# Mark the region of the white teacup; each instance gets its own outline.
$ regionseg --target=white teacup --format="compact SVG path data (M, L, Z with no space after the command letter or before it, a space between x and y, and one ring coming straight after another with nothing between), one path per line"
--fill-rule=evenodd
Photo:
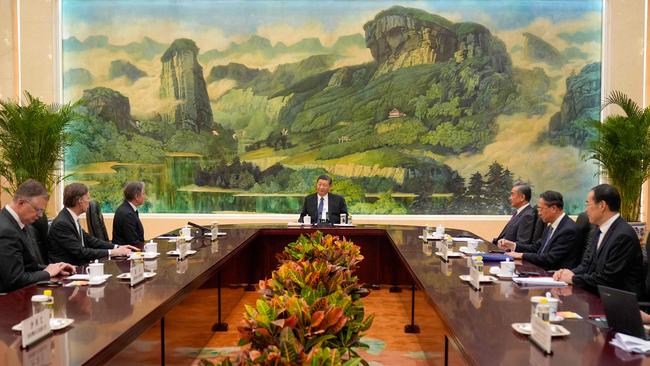
M152 240L144 245L144 250L145 252L156 253L158 252L157 245L157 243Z
M436 228L436 234L439 235L444 235L445 231L445 227L441 225L438 225Z
M535 315L535 310L536 306L540 301L543 297L547 299L547 303L549 307L549 319L552 321L557 318L557 313L559 305L559 299L551 297L539 296L532 296L531 299L531 316Z
M99 279L99 281L103 280L104 272L104 263L100 263L96 261L97 262L91 263L86 267L85 272L85 273L89 275L89 281L91 281L97 283L98 279Z
M180 232L181 236L186 237L191 237L192 235L192 229L186 226L180 230Z
M500 273L499 271L500 276L508 277L512 277L514 274L515 269L515 265L514 261L503 261L501 262L500 263Z
M478 247L479 241L476 239L471 239L467 241L467 246L470 251L476 251Z

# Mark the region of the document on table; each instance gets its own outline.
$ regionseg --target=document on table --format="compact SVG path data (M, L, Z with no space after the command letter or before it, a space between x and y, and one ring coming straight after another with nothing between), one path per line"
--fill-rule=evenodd
M530 286L553 287L563 287L567 286L567 283L560 281L556 281L551 277L526 277L522 278L521 277L517 278L513 278L513 282L525 286Z

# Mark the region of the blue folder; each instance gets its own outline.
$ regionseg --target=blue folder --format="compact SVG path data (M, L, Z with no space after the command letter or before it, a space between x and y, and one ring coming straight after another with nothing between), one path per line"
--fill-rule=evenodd
M494 253L478 253L471 256L481 256L484 263L485 262L500 262L508 260L513 261L513 259L507 255L506 254Z

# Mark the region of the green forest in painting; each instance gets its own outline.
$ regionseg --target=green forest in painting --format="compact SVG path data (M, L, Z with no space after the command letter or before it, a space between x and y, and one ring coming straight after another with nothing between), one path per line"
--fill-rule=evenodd
M489 26L411 7L387 6L360 20L356 33L339 35L327 43L316 37L274 42L255 32L217 48L200 49L197 38L182 36L165 43L141 29L128 44L113 42L107 35L95 34L82 38L71 29L64 41L64 92L67 100L83 99L82 117L71 124L71 143L66 150L65 165L70 181L86 182L105 212L112 212L121 200L121 187L129 180L145 180L149 197L144 212L248 212L297 213L320 173L334 176L333 191L345 196L352 214L508 214L508 197L513 181L521 179L531 183L536 193L549 188L565 193L569 212L581 212L585 193L596 181L594 167L580 156L593 133L585 122L599 117L600 93L600 23L578 11L569 32L553 34L553 40L561 40L562 48L535 31L534 22L527 28L492 31ZM64 2L64 20L80 12L77 1ZM274 3L259 1L258 8ZM215 10L224 4L213 1Z

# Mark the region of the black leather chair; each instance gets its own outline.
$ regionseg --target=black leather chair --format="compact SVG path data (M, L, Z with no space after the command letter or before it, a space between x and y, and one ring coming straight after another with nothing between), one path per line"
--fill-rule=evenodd
M47 246L45 242L44 244L41 236L37 229L33 225L28 225L25 229L28 237L29 237L28 249L32 255L40 265L46 265L49 263L47 259L47 251L44 256L41 247ZM46 237L43 239L47 240Z
M546 225L539 216L537 206L533 206L534 212L534 226L531 235L530 243L534 243L540 239L546 226Z
M48 217L44 214L44 215L31 224L26 227L27 234L30 239L32 246L30 250L32 254L37 260L39 264L45 265L49 264L48 255L48 240L47 242L49 227Z
M88 233L93 236L101 240L109 241L107 230L105 225L103 216L99 205L97 201L91 199L86 213L86 217L88 229Z
M576 243L580 248L578 253L578 257L576 265L579 264L589 248L589 245L594 237L597 226L590 224L588 217L586 212L581 212L578 216L576 220L576 224L578 227L578 236L576 239Z

